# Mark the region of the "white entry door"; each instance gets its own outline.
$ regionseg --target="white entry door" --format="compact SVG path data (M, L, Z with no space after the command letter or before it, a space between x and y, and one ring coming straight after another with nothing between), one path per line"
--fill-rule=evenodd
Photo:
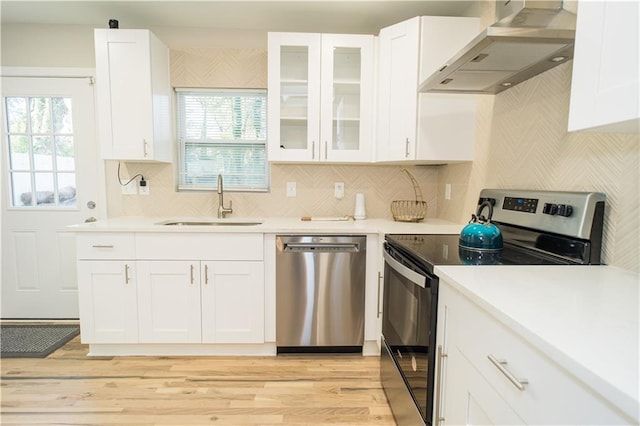
M90 78L2 77L2 141L3 145L2 178L2 283L0 316L4 319L47 319L78 318L78 302L74 234L67 231L65 226L104 217L104 168L99 158L95 133L94 92Z

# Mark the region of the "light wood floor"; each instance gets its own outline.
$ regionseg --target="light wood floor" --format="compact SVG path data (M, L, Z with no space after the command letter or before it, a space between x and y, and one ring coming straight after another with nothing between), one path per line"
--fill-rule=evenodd
M379 358L350 355L322 356L318 355L263 357L86 357L89 347L81 344L78 337L45 359L1 359L1 403L0 424L5 425L250 425L335 425L395 425L379 380Z

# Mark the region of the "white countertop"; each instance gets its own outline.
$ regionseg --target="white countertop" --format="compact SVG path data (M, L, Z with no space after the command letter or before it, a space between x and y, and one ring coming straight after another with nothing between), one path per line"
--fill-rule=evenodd
M564 368L640 423L639 380L639 350L640 278L638 274L612 267L603 266L442 266L434 268L437 275L501 322L515 331Z
M397 222L386 219L374 219L339 221L302 221L300 217L274 218L233 218L219 219L208 217L120 217L106 220L69 226L67 230L75 232L178 232L182 233L195 232L199 233L208 232L293 233L293 234L328 233L382 234L386 233L423 234L459 234L464 225L437 219L429 219L416 223ZM175 221L212 222L263 222L259 225L249 226L177 226L159 225L158 223L169 220Z

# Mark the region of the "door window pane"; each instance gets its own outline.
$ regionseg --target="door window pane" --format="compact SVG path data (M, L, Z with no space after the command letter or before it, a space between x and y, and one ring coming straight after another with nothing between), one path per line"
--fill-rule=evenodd
M34 170L53 170L53 152L52 145L53 141L51 136L32 136L33 144L34 166Z
M75 161L73 139L71 136L55 136L55 148L57 163L57 170L64 171L75 171Z
M6 105L8 129L10 133L25 133L27 128L27 98L20 98L12 97L6 99Z
M30 170L30 145L26 135L9 135L10 168L14 170Z
M30 98L30 103L31 133L39 134L46 133L52 132L51 123L50 98Z
M12 206L32 206L32 186L31 175L32 174L28 173L15 172L11 174L11 182L12 188L20 188L20 191L12 191Z
M62 97L6 97L4 101L8 131L7 139L9 146L9 182L11 182L11 201L13 207L52 207L69 208L77 206L76 195L75 152L74 146L71 99Z
M54 133L61 134L68 134L72 133L72 121L71 98L52 98L53 126Z

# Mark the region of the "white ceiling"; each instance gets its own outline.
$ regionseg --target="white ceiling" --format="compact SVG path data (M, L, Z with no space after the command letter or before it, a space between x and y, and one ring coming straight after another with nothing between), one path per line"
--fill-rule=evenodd
M224 30L321 32L377 34L381 28L414 16L425 15L452 16L478 16L478 0L444 0L416 1L388 0L313 1L305 0L281 1L264 0L254 1L237 0L233 1L115 1L111 0L59 1L2 0L0 4L1 24L44 24L87 25L106 28L109 19L114 18L120 21L120 28L186 27L192 29Z

